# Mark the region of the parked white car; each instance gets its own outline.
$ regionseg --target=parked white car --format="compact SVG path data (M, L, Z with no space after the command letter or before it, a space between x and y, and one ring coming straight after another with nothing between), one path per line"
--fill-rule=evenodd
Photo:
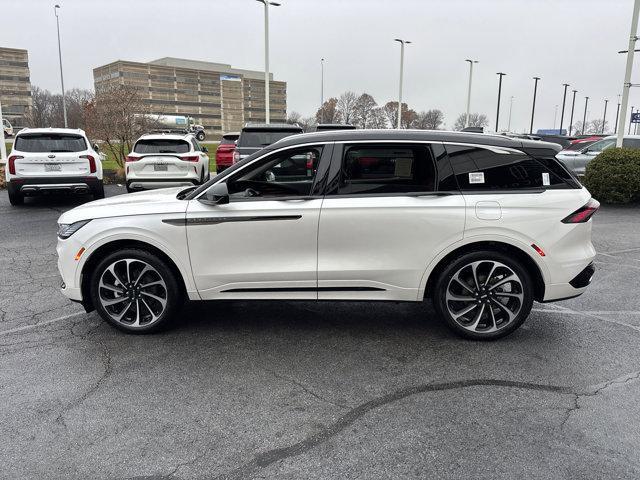
M95 199L104 198L102 157L98 152L97 144L92 146L84 131L79 129L49 128L24 128L17 133L5 168L9 200L12 205L21 205L24 201L24 197L54 192L66 192L78 194L92 194Z
M137 140L131 152L126 159L125 171L127 191L131 192L145 189L162 188L177 186L199 185L207 181L210 176L208 151L205 147L201 147L196 138L191 134L177 134L155 133L144 135Z
M577 175L585 175L586 165L594 158L606 149L615 147L616 143L616 136L607 136L600 140L591 144L580 150L564 150L558 153L557 157L567 168L571 170ZM640 135L625 135L623 138L623 148L631 148L635 149L640 148Z
M534 300L545 302L578 296L585 291L594 272L590 219L599 205L555 158L559 145L488 135L434 131L354 130L292 135L242 160L199 188L176 188L100 200L68 211L59 218L58 256L64 295L98 312L111 325L129 332L149 332L165 326L175 316L183 300L256 299L419 301L432 298L437 312L456 333L475 339L491 339L510 334L526 320Z

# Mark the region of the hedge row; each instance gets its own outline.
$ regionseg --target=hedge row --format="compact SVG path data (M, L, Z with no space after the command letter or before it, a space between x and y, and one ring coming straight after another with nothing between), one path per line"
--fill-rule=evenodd
M640 149L616 148L611 148L604 151L587 164L585 175L583 182L594 198L604 203L627 203L640 201Z

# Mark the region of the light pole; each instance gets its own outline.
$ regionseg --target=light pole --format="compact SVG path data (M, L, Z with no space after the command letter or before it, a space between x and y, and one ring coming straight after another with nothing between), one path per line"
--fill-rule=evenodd
M496 124L496 133L498 132L499 116L500 110L501 88L502 83L502 79L506 74L502 72L496 72L499 77L498 96L497 103Z
M584 135L586 126L586 121L587 109L589 97L587 95L585 98L584 114L583 117L582 131L582 135Z
M413 43L411 41L399 39L393 39L401 44L400 66L399 91L397 121L397 129L401 129L401 116L402 100L403 78L404 53L405 44Z
M478 62L478 61L470 59L464 60L469 63L469 80L468 87L467 104L466 111L465 128L469 126L470 111L471 91L472 86L473 64Z
M608 99L605 99L604 102L605 102L604 109L602 125L601 132L603 135L605 130L606 115L607 109Z
M565 107L566 98L567 88L570 85L565 83L564 85L563 83L564 89L563 100L562 107L561 116L560 120L559 135L562 135L562 130L563 122Z
M534 118L535 107L537 91L537 86L538 82L540 79L540 77L533 77L534 81L534 87L533 100L531 116L530 130L530 134L532 134Z
M556 103L554 110L554 114L553 129L555 132L556 127L557 117L558 109L558 105Z
M280 6L280 3L267 0L256 0L259 2L264 4L264 20L265 24L264 28L265 38L265 123L270 124L270 94L269 56L269 6Z
M572 90L573 94L571 112L570 119L569 132L569 136L571 136L573 124L574 112L575 102L577 90L573 89L575 90Z
M67 114L66 107L65 91L64 86L63 72L61 52L60 31L59 24L58 9L61 7L57 3L54 7L54 13L56 18L57 30L57 34L59 57L60 75L61 79L62 97L63 112L64 120L64 124L65 128L68 128Z
M5 141L4 132L4 128L2 112L2 106L0 101L0 163L6 163L7 159L7 155Z
M325 59L321 57L321 102L320 106L321 116L321 123L325 122L324 121L324 107L323 109L324 103L324 65Z
M618 101L617 105L616 118L615 123L614 132L617 132L618 126L619 117L620 105L620 99L621 95L619 94L617 95Z
M622 118L626 118L627 109L629 97L629 92L632 70L633 66L634 52L637 36L638 17L640 12L640 0L635 0L632 17L630 34L625 73L623 86L622 105L621 109L622 113ZM624 122L620 122L618 128L616 145L618 148L622 147L624 131Z
M510 127L511 125L512 111L514 96L511 96L510 99L509 113L508 120L508 124L507 131L510 132L511 132L511 128Z

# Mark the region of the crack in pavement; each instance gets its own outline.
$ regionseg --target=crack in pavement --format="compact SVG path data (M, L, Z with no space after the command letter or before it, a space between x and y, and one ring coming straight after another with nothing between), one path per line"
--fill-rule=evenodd
M353 407L347 405L332 401L318 394L300 382L294 379L281 374L273 370L262 368L262 370L267 372L271 374L275 377L279 379L283 380L294 385L298 387L308 394L324 403L339 407L343 409L348 409Z
M570 418L572 414L581 408L579 403L581 398L596 396L602 392L614 386L621 385L640 379L640 371L627 374L621 376L598 385L591 386L589 391L581 393L572 392L573 396L573 405L566 410L565 417L561 423L560 427L564 428L566 423Z
M273 449L257 454L252 460L229 472L216 476L215 480L248 478L253 476L256 472L282 460L296 456L306 452L327 441L345 430L354 423L368 413L383 406L388 405L414 395L425 393L486 386L512 388L566 394L574 394L573 389L561 386L494 379L477 379L425 384L404 388L383 396L372 399L353 408L335 422L322 430L292 445Z

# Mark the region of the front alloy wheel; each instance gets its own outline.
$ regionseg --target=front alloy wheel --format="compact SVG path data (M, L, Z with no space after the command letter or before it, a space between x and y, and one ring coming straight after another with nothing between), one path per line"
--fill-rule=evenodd
M128 332L152 332L164 326L171 318L179 302L179 290L173 274L163 261L146 251L131 249L111 254L100 263L94 274L92 284L92 297L94 305L102 317L115 327Z
M486 256L479 254L468 254L456 260L442 274L436 288L435 307L454 331L466 337L478 339L488 339L499 338L512 332L526 319L532 306L533 294L529 275L519 262L495 253L487 252Z

